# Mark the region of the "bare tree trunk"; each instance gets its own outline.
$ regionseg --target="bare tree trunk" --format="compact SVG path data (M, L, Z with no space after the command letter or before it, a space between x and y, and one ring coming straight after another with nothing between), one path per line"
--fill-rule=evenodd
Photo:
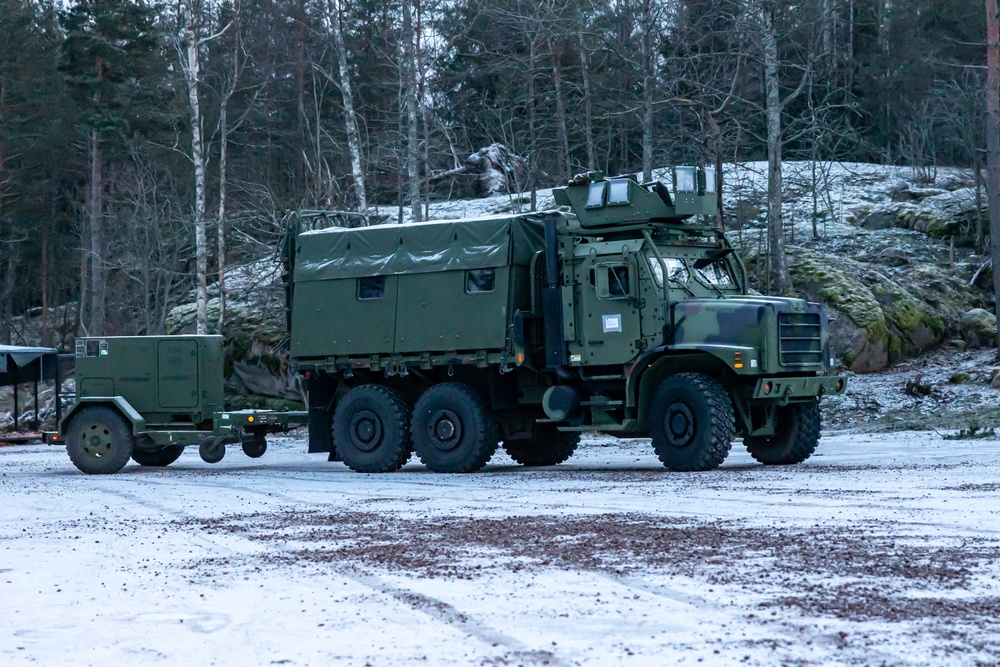
M653 0L644 0L641 11L641 43L643 75L643 109L642 132L642 161L643 181L652 181L653 125L653 88L654 76L653 65L655 56L654 51L653 39L655 34L653 22Z
M298 142L297 151L300 157L296 162L296 187L305 190L307 137L306 130L305 89L305 78L306 56L305 52L306 38L306 23L305 0L297 0L295 14L295 36L297 52L294 66L296 81L296 95L297 109L296 134ZM220 293L220 333L222 332L221 325L221 315L222 299ZM238 59L238 51L234 56L234 64ZM234 70L239 68L234 65Z
M102 158L97 130L91 130L91 160L89 213L90 287L90 315L88 331L91 335L105 335L106 295L106 276L103 253L104 245L103 222L103 187Z
M354 109L352 91L347 60L347 54L340 21L340 13L339 0L333 0L333 4L330 14L330 22L337 52L340 77L339 81L343 102L346 131L350 156L358 210L362 212L366 211L368 207L365 184L364 173L361 160L361 141Z
M991 252L995 306L995 310L1000 320L1000 23L997 0L986 0L987 34L987 82L986 86L987 106L987 192L989 209L991 240ZM1000 335L998 335L998 349L1000 349Z
M49 227L48 223L42 223L41 254L41 291L42 307L41 346L48 346L49 336L49 301L48 297L49 289Z
M561 62L563 46L558 40L550 39L550 50L552 57L552 64L553 82L556 106L556 126L559 151L560 181L567 182L571 175L570 153L566 109L562 87L562 66Z
M588 170L592 171L596 169L596 157L593 130L593 121L592 98L589 64L589 57L582 27L578 34L583 90L585 138L587 149Z
M787 294L791 289L791 281L785 251L782 209L782 139L781 117L782 109L778 78L778 49L772 7L763 7L763 40L765 68L767 140L768 154L768 219L769 255L773 278L770 291L777 294Z
M217 325L217 333L223 334L226 315L226 301L227 297L225 277L226 263L226 234L227 230L226 213L228 138L227 97L220 106L220 117L219 121L220 135L219 180L219 191L217 235L219 310ZM235 77L233 84L235 89Z
M195 29L195 18L192 0L187 0L185 7L185 31L187 60L185 70L190 109L192 161L194 165L195 185L195 202L194 219L196 250L197 293L196 304L196 332L200 334L208 334L207 317L207 236L205 222L206 201L204 148L202 133L202 121L198 88L200 76L200 63L199 54L200 42Z
M416 73L415 73L412 14L410 0L402 0L403 37L403 56L404 61L402 69L404 102L406 108L407 130L407 144L406 161L409 197L412 217L415 222L423 220L421 201L421 184L419 171L420 149L418 135L419 130L417 108Z
M416 48L416 57L415 62L418 73L418 99L421 112L422 134L422 151L420 167L420 172L424 175L421 181L423 200L423 219L428 219L430 215L430 176L431 172L430 159L430 138L432 123L432 114L430 105L425 97L427 86L427 71L422 42L423 29L422 24L422 10L420 2L416 0L415 4L416 32L415 44Z
M529 141L529 159L528 178L530 190L530 210L534 212L537 208L537 167L538 161L536 93L536 86L535 79L537 60L537 36L532 36L529 46L528 101Z

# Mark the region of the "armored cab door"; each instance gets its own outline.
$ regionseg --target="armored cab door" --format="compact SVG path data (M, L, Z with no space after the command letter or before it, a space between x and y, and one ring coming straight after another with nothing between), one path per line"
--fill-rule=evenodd
M199 378L198 341L190 339L162 340L157 345L158 375L157 386L160 406L165 409L188 409L197 408L199 404Z
M610 256L592 255L577 267L579 302L576 307L577 343L570 345L571 362L587 365L623 364L637 355L641 344L638 286L639 273L635 256L624 258L619 254Z

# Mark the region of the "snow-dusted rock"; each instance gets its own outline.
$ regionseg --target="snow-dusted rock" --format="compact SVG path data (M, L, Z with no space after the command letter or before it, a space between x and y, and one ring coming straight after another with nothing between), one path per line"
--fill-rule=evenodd
M961 318L961 329L963 336L971 348L982 347L991 347L995 344L997 336L997 319L995 315L982 308L975 308L964 313Z
M902 199L902 193L893 193L893 200L874 205L859 221L861 226L867 229L883 229L898 227L917 230L936 238L943 239L954 236L960 241L970 241L982 214L984 220L988 212L978 210L976 204L976 193L974 188L961 188L950 192L937 189L917 189L911 188L904 191L912 198Z

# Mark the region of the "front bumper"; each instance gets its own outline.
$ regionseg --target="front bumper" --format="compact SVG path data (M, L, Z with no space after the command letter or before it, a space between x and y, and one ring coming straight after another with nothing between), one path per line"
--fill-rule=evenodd
M774 400L784 404L792 400L820 397L826 395L838 395L846 392L847 384L846 376L799 376L797 377L767 377L758 379L752 396L756 400Z

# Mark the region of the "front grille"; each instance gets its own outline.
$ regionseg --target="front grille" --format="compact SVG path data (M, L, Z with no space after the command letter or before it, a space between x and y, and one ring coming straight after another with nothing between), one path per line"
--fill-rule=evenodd
M783 312L778 314L779 332L779 361L782 366L792 366L806 364L823 364L822 333L820 313L801 313Z

